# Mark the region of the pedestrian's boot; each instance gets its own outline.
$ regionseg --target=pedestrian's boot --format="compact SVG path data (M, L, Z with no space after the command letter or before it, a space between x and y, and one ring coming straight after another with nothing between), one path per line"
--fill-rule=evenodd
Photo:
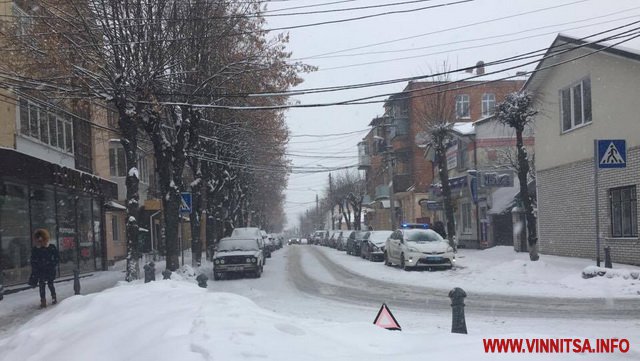
M46 299L42 298L44 299L41 299L40 308L46 308L47 306Z
M53 294L52 297L52 304L55 304L53 305L57 304L57 299L55 294Z

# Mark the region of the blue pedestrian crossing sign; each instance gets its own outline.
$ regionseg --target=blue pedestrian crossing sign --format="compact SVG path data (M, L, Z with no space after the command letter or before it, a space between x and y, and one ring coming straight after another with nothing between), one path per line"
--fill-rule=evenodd
M613 140L598 140L598 168L626 168L626 141L623 139L615 139Z
M192 196L190 192L181 192L181 201L180 205L179 212L182 215L186 215L191 214L192 210Z

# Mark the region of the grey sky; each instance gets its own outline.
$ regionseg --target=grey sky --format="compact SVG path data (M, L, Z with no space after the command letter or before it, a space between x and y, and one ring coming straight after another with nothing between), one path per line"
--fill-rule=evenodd
M294 58L306 58L305 62L319 67L319 71L304 75L305 82L297 88L312 88L374 81L428 74L445 62L453 69L474 65L479 59L486 62L548 47L558 32L576 36L584 36L635 21L640 20L640 1L636 0L476 0L471 2L402 14L396 14L349 22L288 30L291 38L289 46ZM293 135L340 133L365 129L372 118L382 113L382 104L372 104L289 110L286 114L289 127ZM291 157L295 166L339 166L357 163L357 143L366 133L366 131L346 136L317 138L293 137L288 148L291 153L354 157L328 159ZM327 184L328 173L313 174L291 174L285 207L289 228L297 225L298 215L313 205L316 193L321 195ZM335 20L391 11L420 8L426 6L457 2L453 0L434 0L425 2L373 9L322 14L275 17L268 17L268 28L279 27ZM407 83L339 92L298 96L294 99L304 104L333 102L365 96L401 91ZM338 4L277 12L271 14L344 8L401 2L406 0L356 0ZM272 10L333 2L336 0L290 0L269 2L268 9ZM340 57L320 58L313 56L356 47L364 48L339 53ZM534 65L506 72L513 76L517 70L532 70ZM388 52L372 54L345 56L351 53ZM486 68L488 73L507 65ZM624 46L637 48L637 40ZM345 66L372 62L379 63L346 67ZM382 45L362 47L370 44L388 42ZM454 77L461 78L470 75L462 73ZM534 12L539 9L556 8ZM531 12L520 16L515 14ZM413 37L406 40L392 40Z

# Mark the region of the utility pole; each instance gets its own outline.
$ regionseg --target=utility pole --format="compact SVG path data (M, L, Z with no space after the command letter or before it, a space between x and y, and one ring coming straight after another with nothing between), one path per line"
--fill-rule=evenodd
M388 170L389 178L390 180L388 184L389 186L390 213L390 220L391 230L396 230L396 219L394 190L393 179L394 175L393 168L393 160L391 154L392 153L391 149L387 149L385 153L385 158Z
M328 196L330 206L331 220L331 229L335 231L334 211L333 196L332 181L332 177L330 172L329 174L329 198Z

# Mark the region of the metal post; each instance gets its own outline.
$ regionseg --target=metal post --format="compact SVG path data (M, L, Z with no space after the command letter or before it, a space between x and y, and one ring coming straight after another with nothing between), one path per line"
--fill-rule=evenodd
M599 165L598 152L598 140L594 138L594 178L595 200L595 211L596 243L596 258L597 266L600 267L600 241L599 218L599 195L598 172Z
M150 216L149 222L150 232L150 236L151 250L153 257L153 261L156 261L156 251L158 247L156 246L154 249L154 230L155 226L153 222L153 218L162 211L158 210Z
M2 301L4 296L4 286L3 284L4 278L3 274L0 270L0 301Z
M74 285L73 287L75 295L79 295L81 290L79 278L79 271L78 269L74 269L73 271L74 277Z
M607 268L611 269L612 267L612 262L610 252L610 246L605 246L604 248L605 264L605 268Z
M460 288L456 287L450 291L448 296L451 300L452 314L452 333L458 333L467 334L466 324L464 310L464 299L466 296L466 292Z
M387 165L390 179L389 186L390 213L391 226L391 230L396 230L396 225L395 202L394 191L393 176L394 178L393 170L393 166L390 154L392 150L387 150L386 155Z
M184 266L184 249L182 229L183 229L183 219L182 215L180 215L179 230L179 242L181 250L182 266Z
M163 278L163 280L167 280L171 279L171 276L172 272L170 270L166 269L162 272Z
M207 284L208 278L205 274L201 274L197 276L196 281L198 282L198 286L202 288L207 288Z

